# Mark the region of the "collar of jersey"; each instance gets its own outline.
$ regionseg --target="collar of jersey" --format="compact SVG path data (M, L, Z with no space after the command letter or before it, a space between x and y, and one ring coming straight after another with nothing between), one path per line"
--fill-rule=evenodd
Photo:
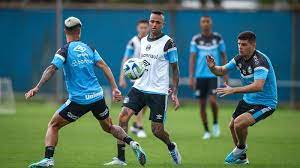
M150 33L147 37L147 41L151 42L159 39L165 35L163 32L161 35L155 38L150 38Z

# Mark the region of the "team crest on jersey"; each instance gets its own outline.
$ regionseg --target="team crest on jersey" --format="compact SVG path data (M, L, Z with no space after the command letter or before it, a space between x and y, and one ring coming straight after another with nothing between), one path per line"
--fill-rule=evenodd
M86 51L86 48L81 46L82 45L78 45L72 50L74 51L81 52L81 53Z
M200 41L200 45L204 45L204 41Z
M149 51L151 49L151 45L149 43L146 47L146 51Z
M254 58L254 61L257 66L259 63L259 61L256 55L252 58Z
M252 69L250 65L247 70L250 75L252 73Z

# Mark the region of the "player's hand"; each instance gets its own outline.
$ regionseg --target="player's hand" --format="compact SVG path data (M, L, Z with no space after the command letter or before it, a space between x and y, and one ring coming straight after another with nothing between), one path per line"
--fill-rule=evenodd
M114 101L119 101L123 98L122 97L120 90L117 88L116 88L112 89L113 102Z
M119 86L123 88L124 90L127 86L127 84L125 79L124 78L120 78L119 82Z
M189 80L189 84L190 88L194 90L195 88L195 78L194 77L190 77Z
M214 59L211 55L207 55L206 58L207 64L209 68L213 68L216 64Z
M36 95L37 92L38 94L39 88L35 87L34 88L30 90L26 93L25 94L25 99L28 99Z
M180 105L177 95L177 94L172 93L171 98L174 105L174 107L175 111L179 109Z
M225 87L223 88L217 88L216 91L217 95L220 95L218 96L223 97L227 95L233 94L235 92L234 88L233 88L226 84L228 83L224 82Z

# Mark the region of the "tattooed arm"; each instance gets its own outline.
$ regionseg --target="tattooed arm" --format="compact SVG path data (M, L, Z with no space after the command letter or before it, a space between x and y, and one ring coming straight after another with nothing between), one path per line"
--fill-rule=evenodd
M51 65L47 67L44 71L42 76L38 84L32 89L25 94L25 98L28 99L34 96L39 90L47 81L51 79L51 78L55 73L57 69L55 65L51 64Z

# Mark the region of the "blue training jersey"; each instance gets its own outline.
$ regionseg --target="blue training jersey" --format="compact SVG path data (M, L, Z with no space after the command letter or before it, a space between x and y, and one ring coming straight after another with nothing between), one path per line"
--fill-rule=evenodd
M80 104L89 104L99 100L103 98L103 91L94 72L94 68L97 62L102 60L102 59L96 50L90 47L86 44L80 41L73 41L66 44L61 48L57 51L52 62L50 62L58 68L63 68L65 82L66 84L67 90L69 94L69 99L74 102Z
M221 52L225 53L225 45L223 40L221 36L217 33L214 33L210 36L205 36L201 34L195 35L192 39L190 46L190 53L195 53L196 55L195 74L195 78L216 78L216 77L209 69L206 62L206 57L208 54L214 57L215 60L217 65L221 65Z
M254 80L261 80L259 79L266 80L262 91L258 92L250 93L244 93L243 99L246 103L251 104L256 104L268 106L274 109L276 108L278 102L277 97L277 86L275 73L273 67L269 58L264 54L260 51L256 50L253 55L249 60L245 60L242 56L238 55L235 57L228 63L224 66L227 70L231 70L236 67L240 72L240 74L243 86L248 85L254 82Z

